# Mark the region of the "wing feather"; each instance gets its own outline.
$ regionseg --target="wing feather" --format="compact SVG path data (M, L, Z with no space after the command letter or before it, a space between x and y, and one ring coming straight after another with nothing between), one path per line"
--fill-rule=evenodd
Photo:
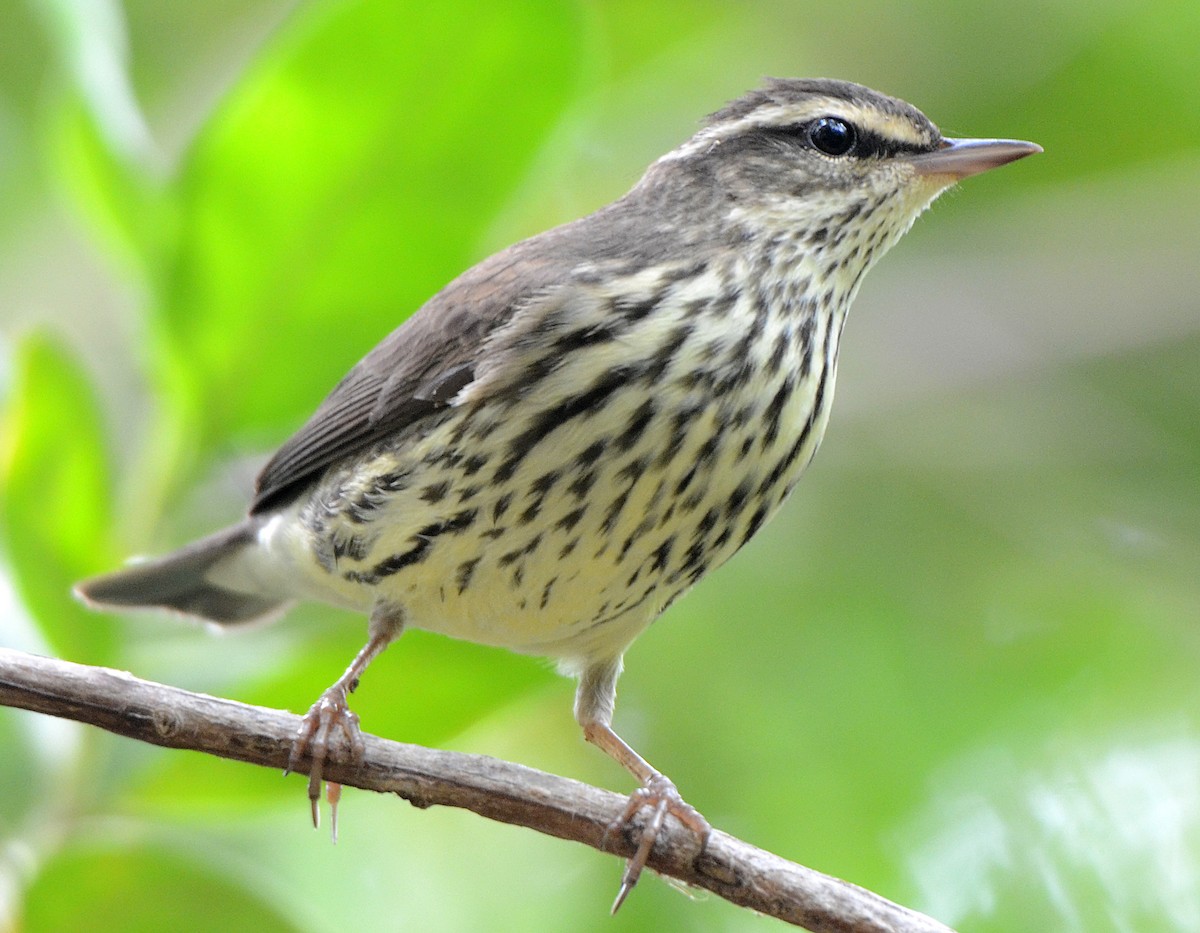
M276 453L259 476L250 514L266 512L290 502L334 463L371 447L383 438L401 432L458 400L474 402L521 386L521 373L497 372L509 364L483 355L489 338L510 323L519 331L526 312L535 317L554 294L563 303L576 286L592 293L599 269L621 275L684 255L692 263L717 240L691 237L684 241L674 217L657 211L653 202L654 188L643 181L624 197L590 215L518 243L476 265L451 282L360 361L333 390L308 421Z
M258 477L250 514L262 513L286 504L330 466L452 404L459 391L473 380L479 355L489 334L509 321L533 297L566 282L579 260L573 249L555 248L554 239L562 237L568 226L521 242L473 267L442 290L363 358L339 383L308 420L272 457Z

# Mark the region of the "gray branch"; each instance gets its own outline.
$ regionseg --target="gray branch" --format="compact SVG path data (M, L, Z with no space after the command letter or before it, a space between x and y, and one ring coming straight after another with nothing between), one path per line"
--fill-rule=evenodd
M0 704L79 721L114 733L164 747L188 749L282 770L301 720L294 714L225 700L135 678L128 673L43 658L0 647ZM620 833L606 834L606 828L623 809L628 798L581 783L489 757L429 749L364 735L365 753L359 764L326 763L326 779L362 789L395 793L421 808L437 805L463 807L490 819L526 827L628 858L634 847ZM954 933L943 925L859 887L786 860L714 829L702 852L690 830L668 820L648 864L657 872L717 894L733 903L819 933Z

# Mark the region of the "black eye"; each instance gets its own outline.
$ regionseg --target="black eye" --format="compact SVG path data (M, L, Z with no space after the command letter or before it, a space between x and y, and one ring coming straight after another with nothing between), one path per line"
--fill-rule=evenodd
M834 117L825 117L817 120L809 125L807 136L810 143L819 151L830 156L842 156L848 153L855 145L857 134L853 125Z

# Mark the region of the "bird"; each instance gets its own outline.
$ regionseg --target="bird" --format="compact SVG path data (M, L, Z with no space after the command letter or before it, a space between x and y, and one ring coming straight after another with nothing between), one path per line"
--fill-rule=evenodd
M613 911L636 885L668 815L682 822L704 846L710 826L667 779L612 728L617 682L629 645L678 598L746 544L788 497L822 440L831 409L842 325L865 274L939 194L960 180L1042 150L1019 139L949 139L912 104L842 79L770 79L710 115L690 138L652 163L627 194L588 215L507 247L453 279L356 364L261 471L245 521L174 551L77 584L77 596L99 608L157 607L231 626L278 614L296 601L312 600L365 613L369 639L303 718L288 768L307 768L314 825L326 761L362 753L361 725L347 702L372 660L408 627L551 659L577 682L573 712L585 738L625 768L639 784L611 828L633 839Z

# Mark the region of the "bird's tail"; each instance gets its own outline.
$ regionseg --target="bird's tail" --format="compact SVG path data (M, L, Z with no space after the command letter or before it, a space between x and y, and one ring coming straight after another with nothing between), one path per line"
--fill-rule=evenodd
M213 581L211 572L219 565L236 558L255 543L258 524L252 519L187 545L165 557L132 564L121 570L79 582L74 589L76 596L88 604L100 608L134 607L169 609L223 624L232 624L252 621L282 608L286 601L266 594L254 594L234 590Z

